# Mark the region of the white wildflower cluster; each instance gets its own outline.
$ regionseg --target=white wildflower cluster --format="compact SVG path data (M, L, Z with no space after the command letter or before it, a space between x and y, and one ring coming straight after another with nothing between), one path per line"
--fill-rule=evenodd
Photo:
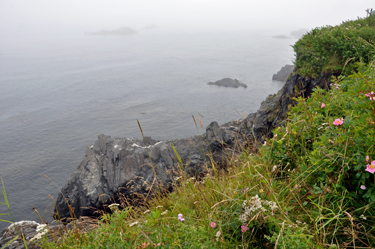
M129 227L131 227L138 224L140 222L136 221L134 222L130 224L129 223Z
M113 212L118 211L118 208L119 204L115 203L112 204L107 207Z
M29 241L37 240L41 239L43 235L45 235L47 232L48 234L47 225L43 224L41 224L37 226L36 230L37 234Z
M275 202L262 200L258 195L256 195L249 200L244 201L243 205L241 206L244 208L244 212L240 215L239 219L242 223L246 223L249 219L249 217L252 217L259 213L263 213L267 212L266 206L267 207L272 211L272 213L277 209L277 205Z
M187 181L190 182L195 182L196 178L194 177L189 178Z
M220 230L216 233L215 237L216 235L216 241L219 241L221 235L221 231Z
M365 220L368 219L362 214L358 217Z

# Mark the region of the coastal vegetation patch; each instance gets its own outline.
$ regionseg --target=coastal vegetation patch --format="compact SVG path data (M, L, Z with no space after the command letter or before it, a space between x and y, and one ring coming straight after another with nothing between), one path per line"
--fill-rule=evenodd
M375 16L372 15L366 18L359 18L356 20L342 22L342 25L318 27L308 32L292 46L295 52L296 57L295 61L295 65L297 69L297 73L303 76L315 78L323 74L329 73L338 75L342 73L348 75L354 68L356 62L368 63L372 60L375 54Z

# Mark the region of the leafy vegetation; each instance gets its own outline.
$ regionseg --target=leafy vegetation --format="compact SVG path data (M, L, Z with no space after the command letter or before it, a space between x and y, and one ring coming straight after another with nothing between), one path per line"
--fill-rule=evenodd
M371 61L375 54L375 16L371 16L366 18L360 18L357 20L344 22L340 25L332 27L328 26L316 28L304 35L301 39L297 41L293 47L296 55L295 65L299 74L303 76L316 78L322 74L327 73L339 74L343 71L347 76L354 68L355 62L360 62L367 63Z

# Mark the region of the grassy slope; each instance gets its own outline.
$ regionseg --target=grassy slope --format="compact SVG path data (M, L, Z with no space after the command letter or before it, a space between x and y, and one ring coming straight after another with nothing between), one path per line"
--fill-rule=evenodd
M98 228L82 235L78 229L55 243L44 243L43 248L235 248L337 248L354 247L369 248L375 246L374 196L375 190L374 175L366 171L366 165L375 159L375 110L375 102L370 99L371 91L375 91L374 65L357 65L357 74L337 80L331 91L316 90L309 100L299 99L299 104L291 111L289 123L273 131L276 135L262 147L257 155L249 155L245 148L240 157L228 157L227 172L216 170L200 181L183 177L176 179L177 190L167 196L157 198L143 208L126 208L111 215L105 214L98 224ZM337 27L326 27L315 29L298 41L294 47L297 56L296 63L299 72L306 76L315 76L325 71L340 72L348 58L356 57L345 68L355 69L355 61L373 62L374 48L374 29L367 19L344 23ZM334 120L343 118L343 125L333 125Z

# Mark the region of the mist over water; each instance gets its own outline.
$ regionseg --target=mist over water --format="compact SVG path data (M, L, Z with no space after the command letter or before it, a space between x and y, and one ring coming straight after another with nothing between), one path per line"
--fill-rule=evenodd
M191 115L201 118L204 126L215 120L220 124L237 119L256 111L266 96L279 90L283 83L270 80L273 74L286 64L292 64L294 39L274 39L267 35L249 32L172 34L150 31L131 36L85 36L81 34L61 37L17 38L0 40L0 159L0 176L4 181L15 221L25 219L41 221L31 207L37 208L44 218L50 221L54 203L48 196L57 197L57 193L83 158L86 146L93 145L99 133L115 137L142 137L137 124L138 118L146 135L158 140L182 138L198 134ZM235 78L249 86L245 88L234 89L207 85L208 81L215 81L225 77ZM0 213L6 212L5 207L1 206ZM8 224L0 223L0 229Z

